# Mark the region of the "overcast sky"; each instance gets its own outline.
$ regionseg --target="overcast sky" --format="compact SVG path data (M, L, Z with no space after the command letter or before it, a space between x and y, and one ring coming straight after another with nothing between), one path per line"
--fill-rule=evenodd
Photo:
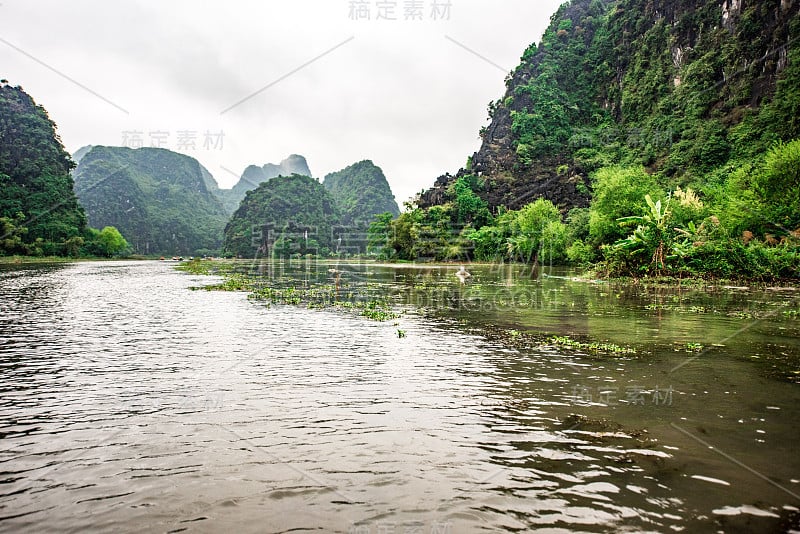
M140 142L145 146L160 146L193 156L210 170L222 187L232 187L248 164L277 163L291 153L304 154L315 177L320 177L360 160L371 159L383 169L400 204L431 184L440 174L457 171L479 146L478 129L487 123L487 103L504 95L504 79L528 45L539 40L560 0L449 0L413 0L322 0L216 1L0 0L0 77L22 87L47 109L70 153L87 144L118 146ZM369 19L353 20L355 3Z

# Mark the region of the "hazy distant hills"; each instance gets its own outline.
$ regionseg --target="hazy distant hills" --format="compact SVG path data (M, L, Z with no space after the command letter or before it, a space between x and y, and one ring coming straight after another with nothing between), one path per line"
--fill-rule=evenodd
M389 212L396 216L399 211L390 187L381 169L368 159L326 176L324 184L311 177L307 160L296 153L277 164L253 165L247 167L238 183L231 189L220 189L212 174L193 158L164 149L91 146L80 149L73 157L80 162L74 173L75 191L87 214L90 224L97 227L115 226L130 243L136 253L164 255L197 255L218 253L223 248L230 253L243 256L254 254L252 228L267 224L285 233L302 226L304 233L311 232L313 239L300 245L287 237L278 243L287 254L292 251L307 253L314 247L324 251L335 251L337 247L351 247L351 252L361 251L363 246L349 242L344 229L358 227L364 229L376 214Z
M115 226L129 242L137 254L196 255L219 250L227 215L217 194L217 185L210 173L194 158L159 148L137 148L94 146L84 154L73 174L76 193L87 214L90 223L96 227Z
M333 197L341 214L341 223L351 225L358 222L367 223L373 219L375 215L388 212L395 216L399 215L399 210L389 184L382 170L370 160L365 160L349 166L340 171L328 174L325 178L323 184Z
M260 184L278 176L290 176L294 174L305 176L311 176L311 172L305 159L302 155L292 154L278 164L267 163L260 167L256 165L251 165L246 168L237 184L230 190L220 190L220 197L227 212L231 214L237 209L246 192L257 188Z
M93 148L93 145L89 145L82 147L76 151L72 154L72 158L76 164L80 163L81 159Z

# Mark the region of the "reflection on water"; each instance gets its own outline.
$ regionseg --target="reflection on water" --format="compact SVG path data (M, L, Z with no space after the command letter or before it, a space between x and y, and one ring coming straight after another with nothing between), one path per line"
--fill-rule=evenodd
M0 531L230 531L449 532L496 531L758 531L787 529L800 502L798 385L787 379L787 363L798 360L799 321L781 312L797 306L795 293L770 291L681 292L574 282L562 277L521 278L515 268L470 267L474 279L462 287L451 268L370 266L345 266L343 291L386 296L406 312L397 324L372 322L350 313L258 304L242 294L186 290L210 280L174 272L168 264L118 262L0 269ZM518 349L470 332L492 324L527 332L556 333L635 346L636 356L599 356L544 345ZM327 265L273 270L274 283L304 285L327 280Z

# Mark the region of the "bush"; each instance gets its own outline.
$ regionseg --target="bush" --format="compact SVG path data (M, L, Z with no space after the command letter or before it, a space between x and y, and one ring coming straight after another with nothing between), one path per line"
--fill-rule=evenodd
M561 215L558 209L550 200L538 199L516 212L512 228L512 235L508 240L509 255L513 259L528 263L534 261L545 247L549 249L548 253L551 257L557 255L563 258L566 241L566 228L561 221ZM551 223L557 223L561 226L552 226Z
M112 257L126 254L130 249L129 244L115 227L111 226L106 226L101 230L97 230L93 228L88 228L86 232L82 253L86 255L104 257Z
M596 250L592 247L580 239L572 242L566 250L566 256L570 263L581 266L585 266L596 260Z
M767 152L762 166L755 176L753 187L762 199L765 206L765 216L769 218L771 223L777 226L790 229L794 229L800 226L800 139L786 143L779 142Z
M567 226L560 221L553 220L548 222L542 230L540 246L540 262L550 264L562 264L566 258L566 245L568 238L568 231Z
M594 196L590 205L589 228L589 242L596 247L605 244L610 244L626 236L626 231L618 224L617 219L628 216L645 215L647 206L642 204L642 199L649 194L657 198L663 197L664 193L652 176L647 173L643 167L622 167L616 166L601 169L593 175L593 186Z
M773 280L796 278L800 275L800 250L795 246L785 246L769 247L757 241L751 241L747 246L740 239L729 239L709 242L695 248L687 259L686 265L694 273L709 274L722 277L740 277L744 276L766 280Z

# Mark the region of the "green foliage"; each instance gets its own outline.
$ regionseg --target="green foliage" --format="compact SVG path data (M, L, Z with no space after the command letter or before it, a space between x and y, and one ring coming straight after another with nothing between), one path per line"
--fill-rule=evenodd
M26 255L30 253L30 249L29 245L25 243L24 238L28 230L23 225L25 217L23 213L18 213L16 217L12 218L8 217L0 217L0 255Z
M101 230L97 230L93 228L88 229L86 239L80 238L80 243L76 242L71 245L80 248L82 247L84 254L92 256L106 257L110 258L127 254L130 250L130 246L119 231L115 227L107 226Z
M457 233L454 229L452 204L443 206L434 206L429 209L417 213L413 218L414 223L409 227L409 236L411 240L411 248L406 255L406 259L424 259L443 260L448 256L451 240Z
M617 222L619 218L644 214L644 208L641 204L642 200L646 195L663 196L663 193L653 177L646 172L643 167L609 167L597 171L593 177L593 186L594 196L591 203L589 219L589 242L598 248L602 244L612 243L625 236L624 231Z
M548 252L550 257L563 257L563 251L566 232L566 228L561 221L561 215L557 208L549 200L539 199L527 205L518 211L512 225L512 235L508 240L508 254L510 258L526 263L535 262L539 256L540 251L544 250Z
M704 244L694 249L685 261L687 269L691 272L717 276L738 278L744 276L768 281L800 278L800 246L788 244L776 246L768 246L758 241L753 241L747 244L738 239L718 239Z
M57 134L55 125L49 118L46 111L19 87L0 85L0 219L3 230L0 236L0 254L62 255L67 252L65 245L69 242L69 252L73 251L75 242L69 240L81 236L86 227L86 217L75 196L70 171L74 164L63 147Z
M412 260L416 258L414 250L415 236L414 228L418 225L422 213L416 209L402 213L392 224L389 241L389 245L394 252L392 255L398 259L405 260Z
M453 184L451 194L454 198L455 210L455 222L459 224L471 223L476 226L481 227L488 223L491 219L491 215L489 211L487 202L480 198L474 191L481 189L483 184L482 180L472 175L459 177Z
M333 244L333 229L339 218L335 203L330 194L318 181L306 176L295 175L288 177L277 177L261 184L255 190L249 191L225 228L224 250L226 254L245 257L263 256L286 257L297 255L313 254L323 256L330 254Z
M368 238L367 253L376 255L382 258L388 258L391 254L391 244L392 222L394 218L393 213L387 212L382 214L377 215L374 220L370 224L367 232Z
M644 196L647 204L647 212L641 216L630 216L617 219L622 226L636 226L633 232L624 239L616 242L609 250L608 257L614 262L623 264L630 269L635 269L640 272L660 272L667 268L666 262L688 254L688 244L685 239L679 241L676 237L676 233L668 224L672 219L672 214L669 208L671 199L669 198L662 204L661 200L653 201L649 194Z
M582 266L588 266L596 257L595 249L580 239L576 239L568 246L565 252L568 261L572 264Z
M739 229L760 222L759 213L764 214L766 205L761 197L742 183L742 177L763 174L774 167L768 163L787 156L786 147L779 146L759 167L751 166L733 172L728 181L726 192L739 192L740 197L712 196L706 204L689 187L685 191L678 188L664 201L655 201L648 195L644 196L647 208L644 215L623 217L618 220L622 226L635 225L635 229L625 238L605 248L605 269L610 273L635 276L655 274L686 274L727 277L744 277L767 280L797 278L800 274L800 232L790 232L779 240L772 234L762 234L761 239L749 229L739 233Z
M353 225L359 222L363 225L377 215L384 213L389 213L395 217L400 213L390 187L381 169L368 159L354 164L340 171L326 175L323 185L331 194L341 215L341 221L343 225Z
M758 195L751 187L755 167L748 163L740 166L730 172L721 186L710 186L705 189L711 202L718 207L717 214L723 229L732 236L739 236L745 231L751 231L762 232L764 220L761 211L761 201Z
M508 243L514 232L513 224L517 213L513 211L504 211L495 220L493 224L484 226L473 231L468 236L474 243L475 248L474 252L476 259L487 261L502 261L507 257L508 251Z
M793 229L800 228L800 139L787 143L779 142L767 152L760 170L754 177L753 189L761 198L764 205L764 216L769 220L771 224L784 229Z
M776 240L792 238L794 230L800 229L800 139L788 142L778 142L765 154L730 169L722 184L707 186L707 192L724 230L731 236L741 236L743 232L749 232L758 237L772 236Z
M631 347L626 347L611 343L587 342L582 342L575 340L568 336L554 336L548 339L551 344L576 350L580 350L595 353L620 354L636 354L636 349Z
M590 210L587 208L573 208L568 213L566 219L570 240L585 240L589 235Z
M373 224L377 243L387 235L389 245L394 252L393 257L404 260L430 259L437 260L462 260L472 258L485 261L508 261L562 263L566 258L566 249L571 239L569 229L562 221L560 211L549 201L540 199L516 211L502 210L489 224L477 225L459 223L458 202L426 209L414 208L389 223L389 229L385 230L386 218ZM474 193L462 183L452 191L457 200L459 194L469 197Z
M554 265L563 264L567 258L566 254L566 250L569 239L569 234L567 226L562 223L559 216L559 220L552 220L548 221L542 230L541 236L539 260L543 263Z
M223 230L227 216L221 203L207 186L207 171L193 158L163 149L153 148L131 149L127 148L95 146L82 159L74 174L76 192L87 212L91 225L97 227L114 226L129 240L134 252L141 254L180 255L196 255L199 250L220 250Z
M544 156L551 157L565 153L578 125L589 123L595 125L609 119L608 113L598 103L598 81L606 72L606 65L600 56L607 34L600 30L606 2L574 2L562 6L552 18L550 27L546 31L538 48L531 46L522 57L523 63L517 71L531 70L533 75L518 78L518 83L512 87L502 105L510 108L511 130L517 158L525 165L531 165L533 161Z
M750 125L756 132L751 132L751 137L760 134L761 141L767 143L777 140L785 140L800 138L800 91L796 88L800 87L800 47L793 46L788 49L786 67L777 82L776 91L772 100L760 109L755 125ZM795 17L790 26L791 41L795 42L800 36L800 21Z
M566 248L570 239L568 227L562 223L560 211L549 200L539 199L517 211L506 211L501 213L491 225L487 225L470 232L467 237L474 243L474 254L477 259L499 261L508 260L529 263L540 261L551 263L562 263L566 258Z

